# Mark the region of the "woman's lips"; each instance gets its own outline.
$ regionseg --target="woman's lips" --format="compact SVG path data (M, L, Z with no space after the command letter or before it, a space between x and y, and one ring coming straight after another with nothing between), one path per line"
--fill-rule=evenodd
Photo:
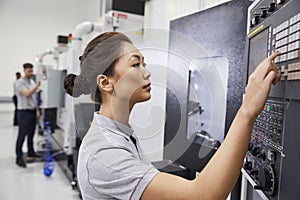
M150 83L146 85L142 88L145 89L150 91L151 89L151 83Z

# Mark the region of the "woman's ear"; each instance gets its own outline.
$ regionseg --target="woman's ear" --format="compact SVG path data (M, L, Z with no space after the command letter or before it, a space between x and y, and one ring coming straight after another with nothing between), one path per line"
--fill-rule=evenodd
M113 87L112 82L108 77L102 74L101 74L97 76L97 84L100 89L101 90L102 90L109 93L113 91Z

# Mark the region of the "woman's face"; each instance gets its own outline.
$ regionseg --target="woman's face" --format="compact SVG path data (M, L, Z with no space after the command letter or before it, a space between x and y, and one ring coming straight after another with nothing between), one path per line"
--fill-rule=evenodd
M110 78L112 78L112 82L114 90L113 96L119 98L124 99L133 104L149 100L151 97L150 90L151 92L151 86L150 88L151 83L149 79L151 74L145 67L144 57L132 44L125 42L122 46L121 56L119 58L114 67L114 76Z

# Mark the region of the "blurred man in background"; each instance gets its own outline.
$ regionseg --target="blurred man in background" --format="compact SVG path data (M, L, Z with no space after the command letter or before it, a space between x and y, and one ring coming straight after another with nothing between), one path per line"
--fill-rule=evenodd
M35 153L33 145L33 141L36 124L36 120L39 119L40 115L36 100L36 92L40 85L40 80L36 83L32 80L33 72L33 65L29 63L25 63L23 66L24 70L24 76L17 80L16 85L16 93L18 101L17 106L18 110L17 114L18 118L19 131L16 144L16 156L17 154L16 164L21 167L26 167L26 164L23 159L23 155L22 148L26 134L27 136L27 141L28 151L27 158L40 158L40 156Z

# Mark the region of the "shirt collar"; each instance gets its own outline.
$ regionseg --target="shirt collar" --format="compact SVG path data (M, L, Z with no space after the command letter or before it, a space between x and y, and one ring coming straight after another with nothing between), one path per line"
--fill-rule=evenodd
M29 79L24 76L25 77L21 77L23 80L29 83L31 82L31 78L29 78Z
M127 140L132 135L134 131L131 126L123 124L123 123L117 121L104 116L99 114L100 113L96 112L94 114L93 122L97 125L109 130L117 134L124 136L126 136Z

